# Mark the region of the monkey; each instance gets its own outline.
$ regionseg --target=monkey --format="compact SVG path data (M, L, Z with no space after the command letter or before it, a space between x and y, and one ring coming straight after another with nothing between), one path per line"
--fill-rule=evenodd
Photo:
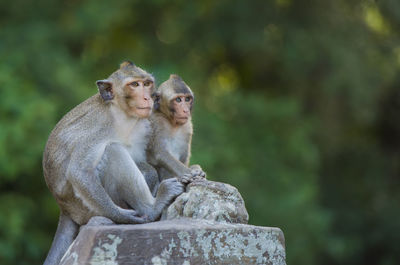
M60 215L57 230L51 247L44 265L58 264L77 234L79 227L87 223L90 218L96 216L102 216L111 220L115 223L136 224L154 221L159 217L162 211L173 199L184 191L184 185L175 178L167 179L161 182L155 198L151 193L144 177L137 165L146 161L146 148L151 130L149 118L154 104L151 94L154 89L154 77L141 68L126 60L107 79L96 81L99 92L74 108L61 119L50 134L43 155L43 167L45 181L60 207Z
M152 133L147 152L148 161L157 171L159 177L158 182L173 177L181 177L183 182L190 182L190 179L198 177L202 178L206 175L199 165L194 165L189 168L189 163L191 152L191 143L193 132L193 127L191 119L191 115L194 99L193 93L187 84L177 74L171 74L169 79L161 84L156 92L152 94L154 101L154 111L150 118L152 129ZM157 187L157 183L152 185Z
M153 196L155 196L157 192L160 182L157 170L151 165L146 161L147 162L141 162L137 163L137 166L144 176L147 184ZM182 183L186 184L189 182L184 178L179 179Z

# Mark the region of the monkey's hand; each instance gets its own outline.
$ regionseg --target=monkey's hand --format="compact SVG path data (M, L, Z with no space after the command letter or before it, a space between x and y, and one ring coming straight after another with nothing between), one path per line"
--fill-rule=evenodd
M179 181L184 184L186 185L190 183L191 181L192 183L193 177L191 173L185 173L183 176L179 177Z
M200 178L204 178L204 179L206 178L206 174L202 169L200 165L195 164L195 165L190 166L190 171L191 171L190 173L192 177L193 178L197 179Z
M150 222L149 218L146 216L140 216L137 212L133 210L125 209L119 207L119 216L116 218L114 218L114 221L118 222L117 223L136 224L141 224L145 223Z

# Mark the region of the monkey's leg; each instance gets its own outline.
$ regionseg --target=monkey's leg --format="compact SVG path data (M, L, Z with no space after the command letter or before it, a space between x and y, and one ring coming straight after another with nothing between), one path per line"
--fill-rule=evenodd
M101 167L97 168L102 161L97 164L88 163L84 160L80 159L81 155L77 152L74 153L71 158L70 164L75 166L69 166L66 175L67 175L68 183L72 186L74 195L73 196L80 199L81 203L74 204L73 201L69 203L67 211L72 219L79 224L86 224L90 217L97 216L104 216L116 223L134 224L147 222L146 218L140 217L137 212L131 209L125 209L119 206L115 203L107 192L101 180Z
M55 236L53 240L52 245L50 249L46 259L43 265L57 265L75 238L78 232L79 225L74 222L71 218L61 212L60 214L59 221Z
M116 200L121 199L124 201L131 207L140 214L147 216L150 221L152 221L158 218L164 208L171 200L184 191L184 186L174 178L167 181L163 181L160 185L156 198L153 197L147 184L145 178L135 163L130 156L126 148L119 144L113 143L106 147L105 152L107 159L107 165L104 169L105 185L116 185L115 188L116 193L110 196Z
M144 215L148 216L152 215L153 207L154 209L155 199L152 195L144 177L126 149L125 147L117 143L112 143L106 147L104 154L105 161L101 162L104 164L102 175L104 188L113 200L115 202L121 206L128 206L136 211L140 215ZM125 205L121 205L122 202Z
M159 177L157 172L156 169L149 164L145 162L138 162L137 165L139 169L142 173L144 176L148 186L153 196L155 197L160 183Z

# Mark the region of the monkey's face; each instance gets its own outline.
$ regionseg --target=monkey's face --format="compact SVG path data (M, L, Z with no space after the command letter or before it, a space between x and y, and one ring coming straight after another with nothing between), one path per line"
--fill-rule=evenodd
M183 125L188 121L191 116L191 113L193 101L193 96L190 94L181 94L173 98L170 102L170 110L172 114L172 122L177 125Z
M153 88L153 81L148 79L131 79L126 81L123 90L123 94L120 99L120 103L122 107L128 115L133 116L139 118L145 118L149 117L152 111L153 106L154 102L151 95Z

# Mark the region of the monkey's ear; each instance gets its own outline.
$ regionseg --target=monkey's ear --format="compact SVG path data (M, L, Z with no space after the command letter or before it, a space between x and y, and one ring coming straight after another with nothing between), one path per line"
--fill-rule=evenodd
M96 83L97 86L100 94L104 101L107 101L105 102L112 100L114 97L112 86L112 84L110 81L106 80L100 80L96 81Z
M150 96L152 96L154 103L153 107L156 111L157 110L160 108L160 104L161 96L160 92L155 92Z

